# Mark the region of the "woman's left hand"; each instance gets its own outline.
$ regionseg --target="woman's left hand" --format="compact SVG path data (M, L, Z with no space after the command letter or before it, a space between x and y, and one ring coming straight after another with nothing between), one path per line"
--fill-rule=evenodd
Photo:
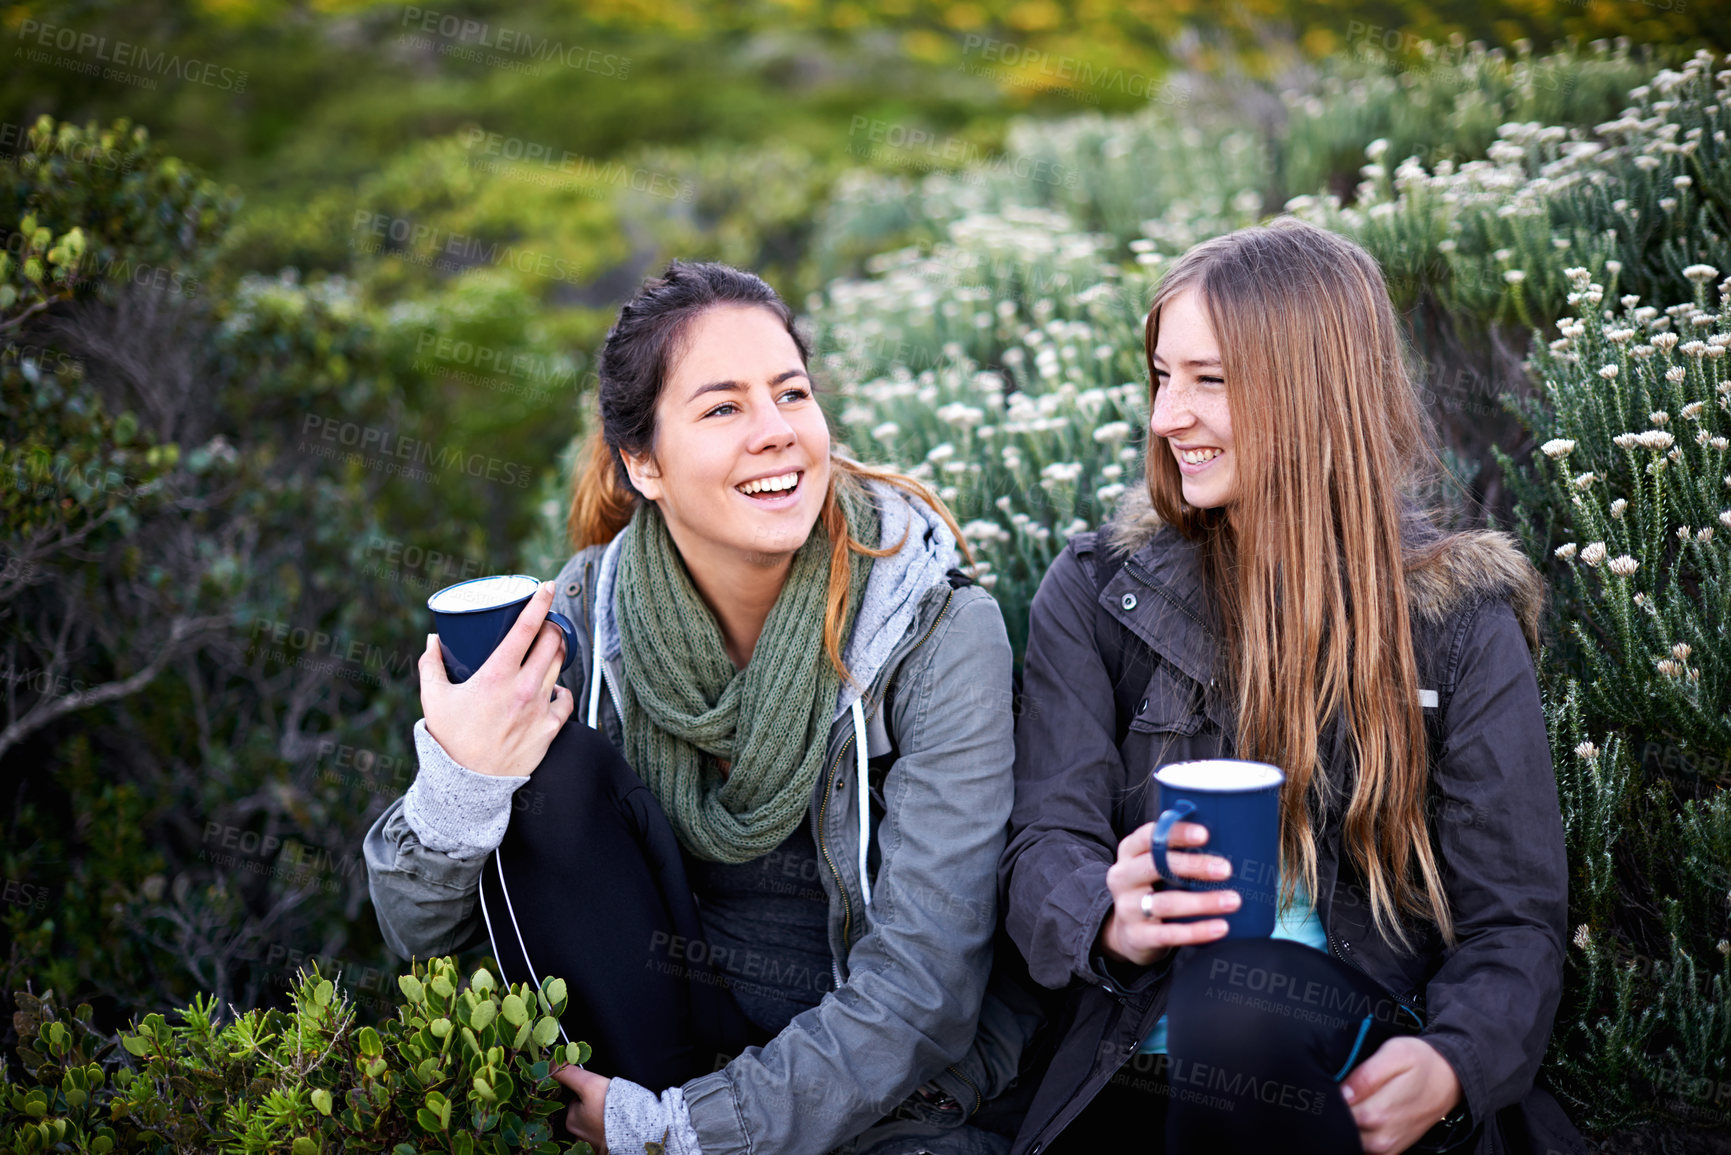
M1357 1124L1364 1151L1376 1155L1405 1151L1460 1102L1461 1088L1453 1068L1432 1045L1415 1036L1390 1038L1339 1085Z
M606 1155L604 1113L605 1099L610 1079L576 1066L567 1065L552 1071L553 1077L577 1095L567 1110L566 1127L574 1136L591 1144L599 1155Z

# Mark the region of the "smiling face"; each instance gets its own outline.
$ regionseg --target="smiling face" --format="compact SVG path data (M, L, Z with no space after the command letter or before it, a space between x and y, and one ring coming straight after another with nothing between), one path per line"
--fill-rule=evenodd
M1236 494L1235 459L1226 389L1218 346L1198 292L1191 288L1175 295L1161 307L1153 362L1156 386L1149 427L1153 436L1165 439L1181 474L1184 501L1196 509L1226 507Z
M830 433L795 344L779 318L768 309L749 305L721 305L708 308L688 323L656 403L653 449L645 456L622 455L633 484L646 499L656 502L688 567L695 573L745 562L758 565L782 564L806 541L821 510L830 479Z

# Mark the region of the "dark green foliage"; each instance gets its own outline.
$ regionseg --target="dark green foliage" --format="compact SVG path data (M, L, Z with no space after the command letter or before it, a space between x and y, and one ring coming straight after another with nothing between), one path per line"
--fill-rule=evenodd
M68 1020L52 996L17 992L20 1072L1 1059L0 1144L19 1155L51 1151L154 1153L194 1151L297 1155L359 1151L469 1155L515 1151L589 1153L588 1143L556 1143L550 1117L564 1109L552 1067L589 1059L587 1043L558 1041L567 996L561 979L501 988L487 969L477 969L465 985L452 959L440 957L397 978L404 1002L376 1028L362 1024L347 994L316 967L297 973L288 1008L221 1013L218 1000L201 995L175 1013L178 1025L153 1012L111 1038L92 1024L92 1007L82 1004Z

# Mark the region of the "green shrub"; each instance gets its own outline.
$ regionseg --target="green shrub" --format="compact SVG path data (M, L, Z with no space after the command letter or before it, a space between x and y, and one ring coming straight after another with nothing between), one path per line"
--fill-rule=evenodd
M1731 1106L1719 1092L1731 1075L1731 781L1731 370L1731 277L1708 294L1718 269L1700 263L1681 269L1694 298L1660 309L1577 266L1562 271L1574 313L1560 322L1562 336L1534 354L1544 393L1521 413L1542 451L1518 474L1516 527L1549 579L1558 638L1549 662L1553 747L1573 871L1569 981L1550 1056L1557 1083L1583 1121L1605 1127L1658 1111L1692 1123L1731 1124Z
M156 1153L195 1151L298 1155L352 1151L480 1153L590 1151L588 1143L555 1143L549 1117L565 1109L550 1071L556 1062L582 1063L590 1056L587 1044L560 1040L567 993L562 979L503 987L483 967L464 985L452 959L440 957L397 979L405 1002L376 1029L360 1024L344 991L314 969L298 974L289 1009L251 1010L220 1020L216 999L201 996L175 1013L178 1025L155 1012L109 1039L91 1024L91 1007L82 1004L68 1020L48 992L39 997L17 992L20 1071L1 1060L0 1145L21 1155L52 1151Z

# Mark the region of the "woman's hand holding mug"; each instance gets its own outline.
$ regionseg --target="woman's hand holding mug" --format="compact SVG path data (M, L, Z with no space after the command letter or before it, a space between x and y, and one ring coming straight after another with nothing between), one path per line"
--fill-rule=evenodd
M553 583L544 581L525 605L511 629L476 672L461 684L453 684L447 675L437 635L429 633L426 648L418 662L423 713L430 733L456 762L476 772L498 776L528 776L540 764L557 733L576 707L571 693L556 683L563 663L564 638L560 629L547 619L553 598Z
M1227 935L1228 925L1224 919L1206 917L1236 911L1241 901L1237 890L1192 891L1154 888L1160 877L1153 860L1151 845L1154 823L1147 823L1130 833L1119 843L1116 862L1109 868L1106 881L1114 901L1099 936L1100 949L1107 957L1137 965L1148 965L1164 957L1174 947L1215 941ZM1168 860L1172 875L1216 883L1231 876L1231 865L1224 857L1197 853L1169 853ZM1206 844L1209 831L1198 823L1182 822L1172 825L1169 845L1194 847ZM1202 921L1172 922L1167 920L1196 917Z

